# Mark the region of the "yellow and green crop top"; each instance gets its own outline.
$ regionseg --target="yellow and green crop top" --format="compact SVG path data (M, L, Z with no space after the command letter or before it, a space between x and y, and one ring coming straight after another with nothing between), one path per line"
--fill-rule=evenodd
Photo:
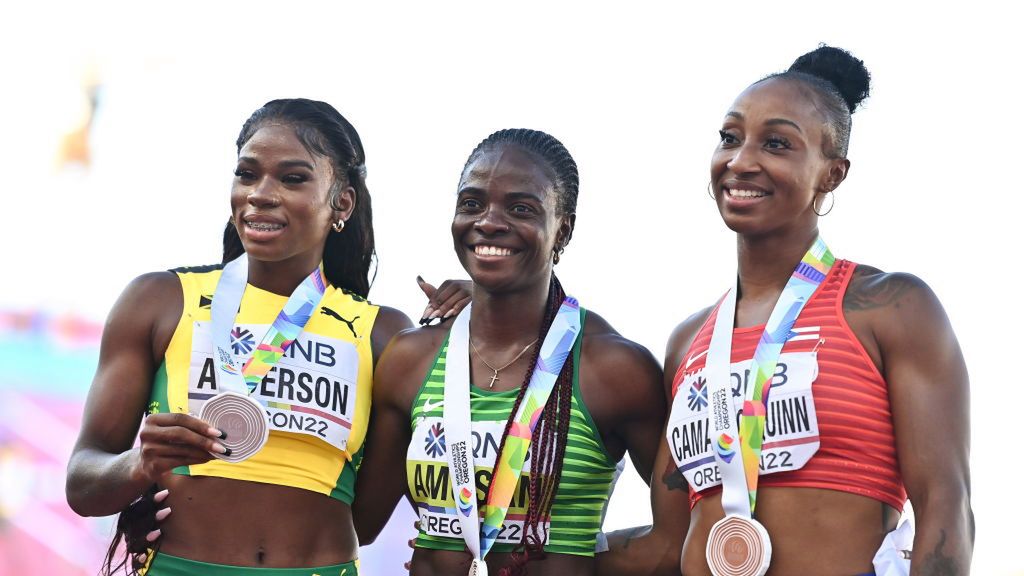
M545 551L553 553L593 556L604 512L612 487L616 463L607 453L599 432L582 398L578 379L582 338L578 338L573 351L575 367L568 433L561 479L551 507ZM416 542L416 547L447 550L465 550L449 477L443 416L444 384L448 342L446 338L413 404L411 417L412 439L407 451L407 487L418 512L420 530ZM517 397L518 389L496 392L470 385L471 430L479 511L483 514L494 463L504 429ZM504 522L493 548L493 552L510 553L524 537L524 521L529 504L528 485L530 460L528 456ZM581 310L581 321L585 320L585 311Z
M371 333L379 308L342 289L328 286L321 303L298 338L252 394L267 408L271 430L266 444L257 454L240 463L216 461L173 469L176 474L222 477L294 487L321 493L349 504L353 501L356 471L361 457L370 411L373 365ZM184 298L183 312L154 380L148 412L199 413L204 402L217 393L211 332L211 303L223 266L173 269L181 282ZM247 284L231 335L233 353L247 358L288 299Z

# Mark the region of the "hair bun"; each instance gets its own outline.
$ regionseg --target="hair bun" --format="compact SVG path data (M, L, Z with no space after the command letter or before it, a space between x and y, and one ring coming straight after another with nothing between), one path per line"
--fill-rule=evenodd
M797 58L787 71L808 74L826 80L834 85L852 113L862 101L868 97L870 88L870 74L864 65L862 60L858 59L845 50L821 44L818 48Z

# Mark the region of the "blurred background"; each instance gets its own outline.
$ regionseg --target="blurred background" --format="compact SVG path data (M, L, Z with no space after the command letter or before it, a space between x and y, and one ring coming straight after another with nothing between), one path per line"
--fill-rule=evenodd
M332 102L359 130L366 148L380 262L371 300L401 309L417 320L425 304L413 280L418 273L433 281L464 275L452 252L449 228L459 170L476 143L500 127L529 127L553 133L572 151L582 171L577 230L557 270L567 290L660 358L672 327L727 289L735 264L735 244L706 194L709 161L723 114L742 88L823 42L847 48L864 60L873 75L873 94L854 118L850 176L837 193L835 209L821 221L821 230L837 256L922 276L938 293L959 336L972 377L974 511L978 522L974 574L1024 574L1024 562L1014 553L1022 508L1010 481L1023 471L1004 451L1015 444L1012 399L1021 380L1012 358L1021 356L1013 249L1020 220L1023 123L1017 100L1022 51L1014 18L1001 3L978 2L942 4L789 2L669 3L447 3L177 2L158 9L147 3L41 1L6 3L0 10L0 135L5 273L0 288L0 574L95 575L111 533L111 519L80 519L67 508L63 490L65 468L95 365L103 319L122 288L141 272L218 262L239 127L252 111L272 98L302 96ZM413 515L404 503L380 543L362 551L364 573L401 574ZM647 488L628 470L613 498L605 530L650 522ZM991 403L1011 400L1004 417Z

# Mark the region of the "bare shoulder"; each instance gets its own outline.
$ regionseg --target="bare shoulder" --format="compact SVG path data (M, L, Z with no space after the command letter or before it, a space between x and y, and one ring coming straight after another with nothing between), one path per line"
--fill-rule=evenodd
M645 347L624 337L608 323L605 319L595 312L588 310L584 330L584 336L582 353L583 361L602 370L617 371L655 370L660 372L660 366L654 355Z
M142 338L148 339L152 344L152 350L155 358L159 358L168 345L180 318L184 307L182 286L176 274L168 271L146 273L137 277L128 284L114 305L108 317L104 332L104 342L118 342L114 348L121 348L120 337L135 340Z
M843 301L844 313L857 312L884 309L902 315L911 309L920 310L922 306L942 308L932 289L921 279L913 274L902 272L886 272L868 265L857 265Z
M665 360L665 379L666 393L671 396L671 384L680 365L683 357L690 348L697 334L713 313L715 306L709 306L691 315L677 325L671 334L666 345Z
M386 336L388 341L400 332L411 328L413 325L409 317L403 312L395 308L381 305L379 308L376 319L374 323L373 333L375 337L379 332L382 336Z
M402 410L411 408L412 400L424 379L450 328L450 323L427 327L410 327L400 331L392 338L377 363L374 381L374 402L384 402Z

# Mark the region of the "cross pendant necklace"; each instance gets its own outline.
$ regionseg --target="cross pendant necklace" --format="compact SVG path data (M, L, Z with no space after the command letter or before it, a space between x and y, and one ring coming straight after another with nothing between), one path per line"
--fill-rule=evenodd
M536 339L525 346L520 353L516 355L513 359L501 367L500 368L496 368L489 363L480 353L471 337L470 339L470 343L478 358L490 369L494 372L490 378L489 389L493 389L495 382L500 379L498 375L500 371L510 366L522 357L525 352L537 342L539 338Z

